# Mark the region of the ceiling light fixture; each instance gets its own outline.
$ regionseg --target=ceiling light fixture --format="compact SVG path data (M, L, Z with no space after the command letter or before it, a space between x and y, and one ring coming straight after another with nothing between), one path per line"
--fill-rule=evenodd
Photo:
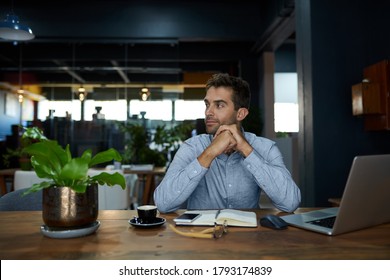
M5 20L1 22L0 23L0 38L7 40L18 41L22 41L31 40L35 38L35 36L32 31L28 26L20 24L18 16L12 13L7 15Z
M77 94L80 101L84 101L86 99L87 93L86 89L82 86L81 85L78 89L78 90Z
M19 51L19 89L17 91L19 103L21 103L22 105L24 98L24 91L22 85L22 51L22 47L20 44Z
M24 90L20 88L20 89L17 90L18 95L18 99L19 103L23 103L24 99Z
M146 101L150 95L149 89L147 87L143 87L145 88L142 88L140 93L141 97L142 102L143 101Z

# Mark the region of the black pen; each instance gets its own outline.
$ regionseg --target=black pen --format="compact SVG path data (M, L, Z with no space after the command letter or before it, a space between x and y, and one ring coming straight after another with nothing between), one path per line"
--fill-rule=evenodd
M219 214L220 214L221 210L220 209L216 212L215 219L216 221Z

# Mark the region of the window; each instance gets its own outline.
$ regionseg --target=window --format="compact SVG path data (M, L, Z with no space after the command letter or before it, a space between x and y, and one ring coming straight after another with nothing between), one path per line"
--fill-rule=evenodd
M145 119L156 120L170 121L174 118L179 121L200 119L198 118L204 118L205 105L203 100L192 101L182 100L175 100L174 102L171 100L149 101L131 100L129 105L130 115L137 115L141 116L141 112L146 112ZM84 120L91 121L96 111L96 107L102 107L100 113L104 115L106 120L112 120L125 121L127 118L127 104L126 100L101 101L89 100L84 100ZM71 116L72 120L79 121L81 118L81 102L76 99L72 101L53 101L45 100L39 102L39 106L38 119L45 120L49 115L49 111L54 110L53 117L66 117L67 113ZM175 114L173 117L172 106L175 106Z
M157 120L172 121L172 101L170 100L154 101L150 101L130 100L130 115L141 115L141 112L146 112L145 118L153 120Z
M49 115L49 110L54 110L54 114L52 115L55 117L66 117L67 113L72 115L72 119L76 120L80 120L81 118L81 104L79 100L67 101L56 101L44 100L39 102L38 118L41 120L45 120Z
M89 100L85 100L84 107L84 119L91 122L93 114L97 112L96 111L95 107L102 107L101 113L105 115L105 119L110 120L116 120L123 121L127 119L127 107L126 100L101 101ZM72 101L53 101L45 100L39 102L39 106L38 119L45 120L49 115L49 110L54 110L53 117L66 117L67 113L71 115L72 119L78 121L81 119L81 102L76 99Z
M298 104L292 103L275 103L274 105L275 123L275 132L298 132L299 130Z
M298 94L297 73L275 73L274 78L274 87L275 95L274 114L275 118L274 122L274 126L275 132L299 132L299 117L298 98Z
M102 107L101 114L104 114L105 119L110 120L125 121L127 118L127 102L123 99L124 100L103 101L85 100L84 118L86 121L90 121L93 119L93 115L96 111L95 107Z
M205 105L203 100L199 101L194 101L176 100L175 103L175 120L181 121L186 120L193 120L197 119L204 118L205 114Z

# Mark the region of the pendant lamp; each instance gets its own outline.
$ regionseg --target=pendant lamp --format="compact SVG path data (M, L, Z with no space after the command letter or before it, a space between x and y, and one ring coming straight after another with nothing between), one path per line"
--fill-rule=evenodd
M147 87L143 87L145 88L142 88L140 93L141 99L142 101L146 101L150 95L150 92L148 88Z
M32 31L28 26L23 25L19 23L19 19L16 15L12 14L8 14L5 20L1 22L0 23L0 38L7 40L16 41L25 41L34 39L35 36Z

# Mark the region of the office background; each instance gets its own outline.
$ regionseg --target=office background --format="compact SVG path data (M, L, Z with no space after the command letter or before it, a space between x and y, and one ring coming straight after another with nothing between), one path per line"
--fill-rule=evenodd
M262 136L273 138L273 114L270 108L270 94L272 87L269 77L270 73L296 71L298 76L298 88L300 115L300 129L297 135L298 149L296 155L299 167L299 184L303 197L302 206L326 206L328 198L341 196L353 158L357 155L390 153L390 130L365 131L363 118L352 114L351 86L363 80L363 68L390 58L389 10L390 2L384 0L330 1L310 0L280 1L141 1L57 1L56 5L51 5L49 1L14 1L14 11L36 32L36 39L25 43L23 55L27 65L29 47L40 46L44 52L59 53L61 49L50 49L60 43L75 42L109 44L113 42L128 43L137 42L157 44L168 43L184 47L180 51L182 56L188 55L188 60L200 60L204 56L205 64L213 65L213 69L240 76L250 83L253 95L252 105L260 107L265 121ZM1 81L6 82L7 69L13 68L13 72L17 72L17 59L17 52L11 50L10 42L0 41L0 57ZM2 91L0 98L0 135L9 134L11 124L19 123L19 114L11 116L5 112L5 95ZM162 82L176 82L184 76L176 74L155 75ZM139 85L150 81L154 78L135 72L132 76ZM211 71L212 69L198 65L188 67L187 71ZM0 7L2 15L12 4L2 0ZM172 60L173 68L185 66ZM212 63L212 56L219 58L221 63ZM147 53L140 52L145 60ZM68 56L70 61L72 56L68 49ZM67 73L68 84L72 81Z

